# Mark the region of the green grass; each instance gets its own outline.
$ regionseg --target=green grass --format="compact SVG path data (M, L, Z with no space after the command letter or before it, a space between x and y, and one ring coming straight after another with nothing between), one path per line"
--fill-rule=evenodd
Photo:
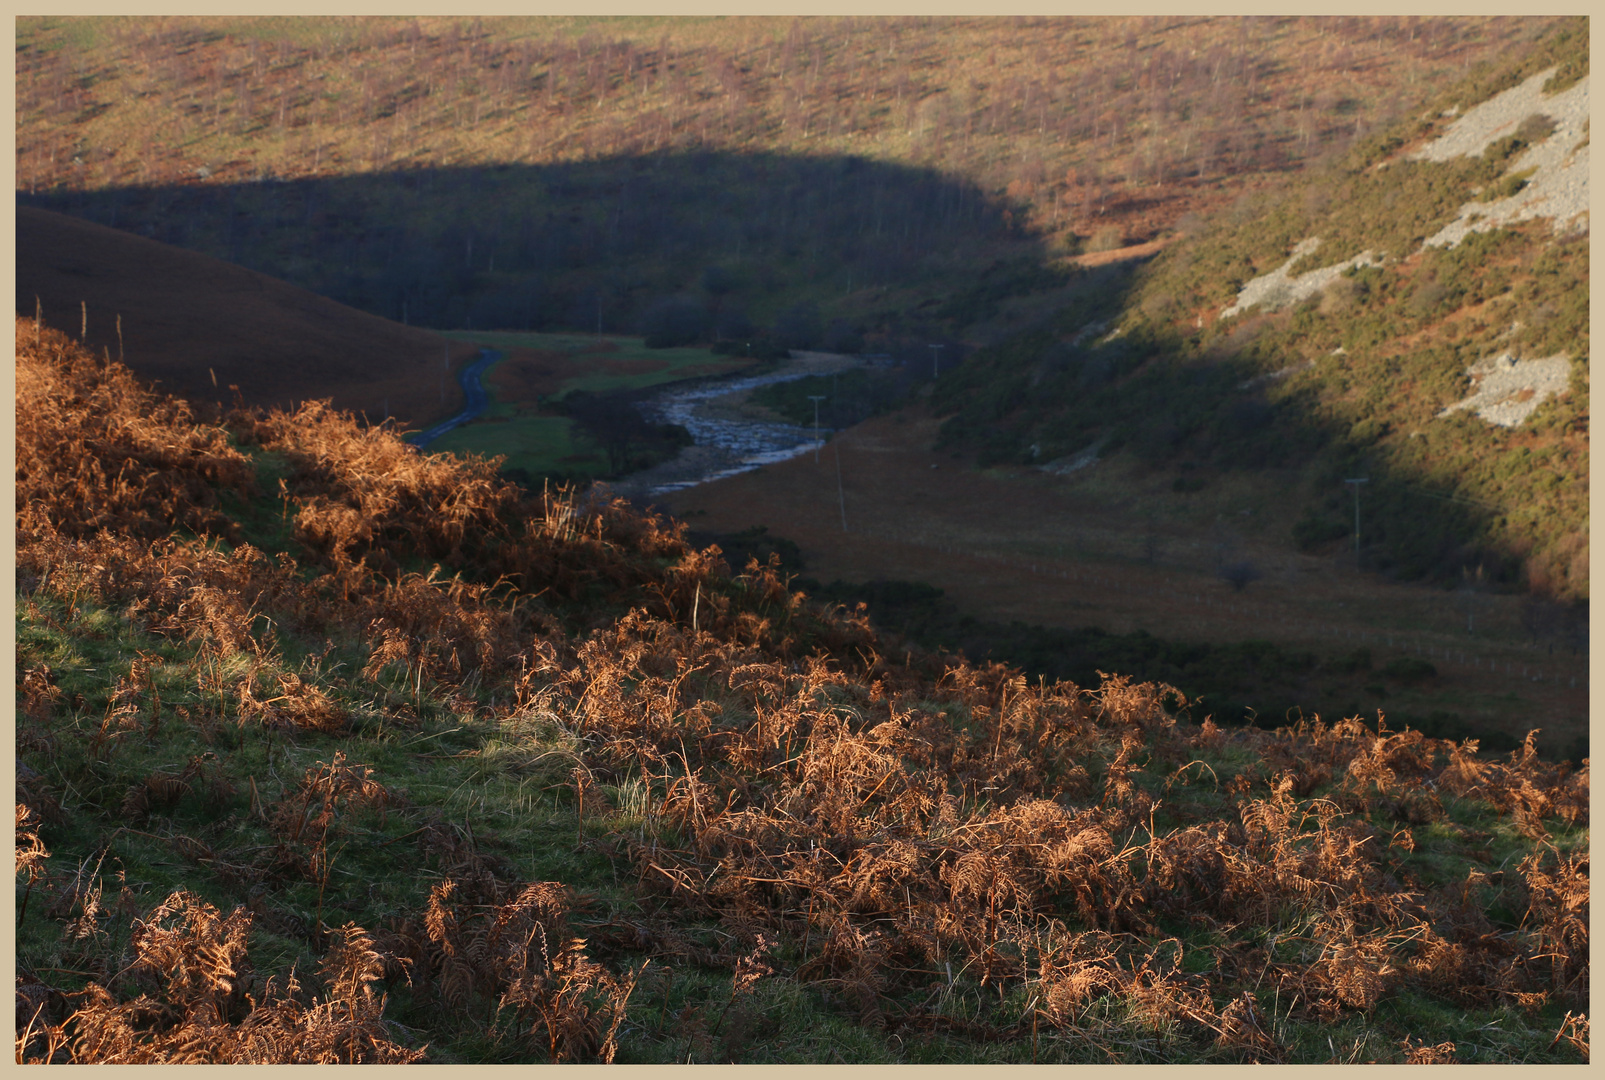
M392 669L369 681L355 674L365 655L360 641L315 642L284 633L264 650L208 660L193 644L150 637L113 610L82 603L74 610L44 592L17 595L18 666L52 665L64 698L47 720L23 720L20 755L60 794L65 821L45 828L53 868L100 882L103 907L145 912L180 886L229 911L251 889L218 870L271 848L275 840L251 809L251 784L269 809L293 790L302 773L342 752L401 798L387 811L341 809L329 839L328 883L272 877L254 892L257 915L249 941L252 966L262 975L314 970L319 956L297 927L353 921L370 929L421 910L441 870L415 845L415 830L432 821L470 831L480 853L500 859L519 881L559 880L587 898L572 917L576 934L600 935L615 916L650 917L657 904L640 893L614 841L654 836L641 808L663 797L663 782L627 776L604 788L612 808L579 824L566 772L585 750L581 737L542 709L490 721L480 709L488 690L439 696ZM620 1063L917 1063L1228 1062L1235 1058L1173 1022L1155 1026L1112 997L1090 998L1076 1020L1083 1033L1021 1027L1001 1040L979 1042L939 1030L889 1032L866 1023L826 982L805 984L785 974L804 959L795 941L783 941L774 958L780 971L732 1001L730 975L689 962L655 960L638 984L620 1040ZM1254 994L1275 1035L1299 1062L1400 1060L1404 1036L1454 1042L1464 1062L1576 1061L1570 1046L1550 1044L1562 1010L1450 1005L1403 985L1388 992L1368 1015L1347 1014L1333 1024L1293 1016L1287 995L1266 986ZM1485 803L1445 796L1443 821L1415 828L1417 850L1399 864L1430 888L1464 879L1468 866L1509 870L1532 846ZM351 729L342 735L284 734L238 719L232 694L197 688L205 673L262 681L292 670L334 694L352 713ZM440 1063L530 1061L528 1047L493 1030L493 1001L478 1001L452 1017L392 981L386 1017L430 1042L430 1059ZM102 915L94 940L70 942L37 889L17 933L19 966L68 991L84 984L97 957L129 947L130 920ZM1215 771L1165 790L1163 768L1135 773L1136 783L1162 798L1153 826L1161 835L1211 810L1219 786L1260 760L1230 744L1197 756ZM216 774L235 790L211 802L194 793L138 819L114 812L127 789L201 754L214 754ZM1008 1029L1030 1014L1029 991L998 992L960 969L951 983L933 973L942 1016ZM162 705L159 725L146 698L131 728L95 750L94 737L116 679L138 654L150 657ZM1319 947L1298 923L1253 932L1284 963L1310 963ZM1211 948L1227 944L1219 931L1177 927L1185 970L1207 971ZM1552 824L1551 843L1562 853L1587 844L1587 827ZM677 930L704 947L719 947L720 928L682 917ZM1484 905L1497 924L1508 918L1502 886L1485 885ZM216 859L188 858L172 841L191 836L214 850ZM627 949L606 951L606 963L620 971L641 959ZM948 703L955 725L971 722L965 711Z
M421 910L440 874L408 839L422 824L446 821L470 830L480 852L503 860L517 881L561 881L590 900L574 921L579 934L619 913L644 914L627 872L607 853L610 834L649 833L629 794L640 778L604 788L619 809L578 824L566 775L584 746L556 717L524 716L493 722L478 718L474 703L417 692L393 669L372 681L336 674L360 666L364 647L348 639L324 649L286 636L277 657L242 654L208 661L193 645L152 638L105 608L83 603L70 615L62 601L41 595L18 597L17 654L24 667L50 664L66 703L46 722L25 721L23 756L62 797L64 822L45 827L54 870L83 868L105 891L104 903L146 912L180 886L227 912L245 897L216 867L272 848L276 840L250 811L252 783L269 812L305 771L343 751L351 762L368 766L401 803L384 814L368 809L341 811L328 842L332 865L325 889L308 880L274 880L259 901L249 943L252 967L264 975L316 970L319 955L302 935L320 916L327 926L353 921L370 929ZM730 1003L729 975L659 964L636 991L620 1062L710 1061L732 1053L747 1061L897 1061L893 1047L881 1035L835 1014L819 990L784 979L769 979L751 1000L738 1001L714 1036L708 1031ZM198 693L195 681L208 670L233 678L294 670L336 694L353 713L351 730L340 736L277 733L235 718L230 695ZM18 929L18 965L59 987L74 989L86 982L92 954L130 946L128 919L100 917L100 934L85 943L66 941L37 889ZM431 1061L528 1062L528 1048L486 1034L493 1009L481 1001L442 1028L438 1002L419 1002L398 982L386 1017L405 1028L431 1032ZM147 776L203 754L216 755L218 775L235 789L218 804L190 795L143 818L104 813ZM92 741L111 686L137 654L159 658L153 673L165 720L154 727L148 700L136 726L95 751ZM177 837L196 838L216 852L217 860L186 858L171 841ZM711 948L719 941L690 924L680 929ZM33 739L49 739L51 753L37 752Z
M532 415L496 416L514 411L499 404L490 410L491 419L478 421L452 430L430 444L429 451L506 457L504 470L523 469L532 476L541 476L590 479L607 473L607 458L571 419L562 416Z
M600 339L586 334L501 331L445 331L443 336L501 350L540 350L595 357L596 361L648 361L663 368L632 374L596 370L565 379L555 392L536 402L508 400L487 372L483 380L491 401L483 417L449 432L430 444L431 451L506 457L504 469L510 474L586 481L610 475L607 454L583 427L550 407L574 392L605 393L643 390L688 378L731 373L753 365L753 360L728 358L697 347L647 349L640 337L608 335ZM608 351L591 353L600 342L615 346Z
M754 361L720 355L701 347L646 348L643 338L608 334L599 339L593 335L536 332L515 332L441 331L443 336L499 349L525 349L554 351L575 355L592 355L599 364L606 361L636 362L643 361L667 366L655 370L632 374L611 373L599 370L565 380L549 400L559 400L575 390L598 393L622 390L640 390L687 378L734 373L752 365ZM590 352L603 342L615 346L605 352Z

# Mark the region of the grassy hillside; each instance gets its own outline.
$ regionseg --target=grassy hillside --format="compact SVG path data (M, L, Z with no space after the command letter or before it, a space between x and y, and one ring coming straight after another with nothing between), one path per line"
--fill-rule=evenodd
M389 414L401 422L421 425L459 410L463 398L450 369L476 352L430 331L398 324L235 265L71 216L20 206L17 213L16 312L80 338L93 352L121 360L138 373L198 406L230 405L236 388L252 404L290 408L299 401L332 397L335 407L365 414L376 423Z
M20 1062L1573 1063L1589 1060L1589 776L1576 736L1587 677L1520 636L1518 586L1586 598L1587 240L1526 220L1419 251L1471 201L1485 216L1547 182L1523 163L1565 126L1525 116L1472 156L1415 157L1482 102L1553 66L1561 94L1587 76L1586 34L1564 20L25 19L18 21L18 218L66 239L19 247L19 271L67 292L17 300L16 653L18 1058ZM337 408L205 410L153 392L115 358L121 299L172 320L160 357L189 380L230 332L289 349L339 300L393 342L500 342L499 413L457 439L519 431L527 470L599 461L567 420L607 421L608 392L700 364L808 345L944 359L940 379L833 382L831 423L873 416L808 457L687 500L790 501L805 549L852 514L852 558L933 552L929 565L1061 619L1127 604L1102 632L973 620L919 587L823 587L808 597L761 533L748 562L600 490L507 481L492 458L423 452ZM1320 709L1298 695L1358 679L1370 659L1377 699L1417 712L1412 682L1441 664L1433 698L1496 710L1503 746ZM1514 373L1497 354L1550 363L1565 390L1509 429L1450 406ZM1340 556L1356 477L1365 475L1363 576L1296 556L1269 568L1270 543ZM130 289L162 241L255 270L191 259L79 315L71 287ZM1273 691L1304 711L1294 727L1254 727L1220 704ZM1264 284L1367 260L1282 306ZM264 272L331 298L296 315ZM975 639L1046 674L946 653ZM1381 583L1374 571L1462 583L1461 595ZM795 416L823 380L765 397ZM1268 577L1246 590L1223 575L1236 560ZM609 472L632 465L628 442L605 447ZM578 336L642 341L585 354ZM1157 611L1176 633L1130 632ZM435 366L411 390L444 398ZM213 303L213 281L252 298Z
M291 414L242 409L211 425L55 332L17 320L18 1059L29 1061L835 1062L1576 1061L1587 1058L1588 772L1538 760L1530 743L1507 757L1350 719L1270 732L1193 723L1174 689L1107 676L1095 690L962 663L879 639L861 615L817 607L756 561L733 574L716 549L696 550L677 526L601 498L525 497L482 461L414 453L391 434L316 407Z
M1284 493L1279 525L1288 541L1310 551L1353 543L1353 493L1343 480L1368 476L1362 495L1364 565L1396 576L1518 585L1572 600L1587 597L1588 240L1586 234L1545 216L1472 233L1455 245L1422 246L1462 211L1520 191L1532 174L1522 154L1550 140L1556 124L1536 111L1469 153L1433 161L1417 154L1473 107L1552 67L1556 94L1587 75L1586 25L1556 32L1530 51L1437 93L1423 114L1380 130L1325 167L1306 171L1199 225L1140 269L1082 272L1066 289L1068 300L1046 324L982 350L937 390L936 406L952 413L944 438L980 450L982 461L1051 465L1093 447L1175 475L1176 492L1196 490L1227 472L1259 473ZM1561 365L1557 396L1540 395L1536 412L1509 427L1449 407L1468 397L1499 355ZM1376 256L1281 304L1241 289L1279 270L1290 279L1368 251Z
M986 289L1012 290L1046 258L1155 237L1188 211L1204 212L1301 163L1339 152L1413 104L1447 73L1525 45L1546 20L1434 19L270 19L24 19L18 24L18 191L29 201L233 260L391 319L441 327L582 329L602 318L608 331L649 333L642 323L665 304L696 307L706 334L736 338L756 323L795 348L857 333L928 340L977 317L929 311L943 292L966 291L987 266Z

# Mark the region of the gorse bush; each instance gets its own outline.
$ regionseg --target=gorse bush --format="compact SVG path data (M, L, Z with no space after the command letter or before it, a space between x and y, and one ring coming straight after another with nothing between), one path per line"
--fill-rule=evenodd
M1350 719L1261 731L1192 721L1176 689L1106 674L1094 689L911 650L895 660L864 614L809 602L770 560L733 573L717 547L694 548L680 526L595 493L529 496L495 479L495 462L428 455L316 405L293 414L240 411L209 427L25 320L18 328L18 380L36 407L18 423L18 1061L275 1062L780 1060L1317 1061L1340 1059L1576 1060L1586 1054L1588 772L1538 759L1534 737L1502 761L1459 743ZM68 448L125 447L117 473L87 469L45 486L42 469ZM1425 1016L1442 1032L1431 1049L1409 1041Z

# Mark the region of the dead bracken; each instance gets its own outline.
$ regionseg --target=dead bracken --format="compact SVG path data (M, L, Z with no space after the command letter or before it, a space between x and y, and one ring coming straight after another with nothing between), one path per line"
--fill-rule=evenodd
M738 1059L759 1028L754 997L779 980L828 996L868 1031L981 1045L1012 1039L1035 1052L1076 1042L1122 1061L1120 1046L1161 1035L1199 1060L1304 1061L1289 1026L1345 1023L1406 992L1465 1008L1567 1011L1558 1041L1586 1052L1589 858L1586 760L1580 769L1539 759L1533 738L1506 759L1358 718L1222 731L1173 689L1107 674L1097 688L1033 684L1006 666L908 654L900 663L859 613L820 609L795 592L773 564L732 573L716 548L696 550L680 525L569 491L531 497L496 479L490 462L413 454L392 436L315 405L293 414L235 412L220 427L197 422L60 335L18 320L18 571L36 585L18 604L45 620L84 604L122 612L127 624L193 651L197 704L173 706L154 659L140 657L112 677L104 717L63 700L50 667L31 664L20 676L22 754L71 740L113 765L139 742L183 726L216 738L214 753L139 774L99 802L30 779L16 813L24 928L60 930L75 984L18 972L18 1062L410 1062L466 1029L508 1061L611 1061L629 1059L629 1040L674 1024L692 1054ZM408 720L427 698L498 732L500 759L489 742L457 756L544 777L576 805L566 842L613 868L632 901L597 918L598 902L573 883L532 879L460 809L454 817L408 798L408 777L364 758L380 744L354 725L355 698L383 695L387 724ZM101 869L60 854L50 814L100 830L109 884L119 834L148 833L194 883L161 895L103 892ZM406 873L428 875L414 907L365 926L334 913L362 900L342 868L350 843L417 853ZM286 461L282 513L304 563L240 540L228 498L259 497L249 452ZM203 799L211 812L254 823L260 846L228 846L218 835L178 834L164 814ZM694 966L727 980L705 1006L671 1019L661 969ZM356 661L337 679L319 663L285 667L282 641L296 636L358 643ZM256 971L265 939L301 941L318 966ZM248 771L240 747L294 746L296 773ZM1392 1060L1454 1061L1464 1052L1391 1037ZM1476 855L1496 829L1523 855L1486 869ZM275 898L294 887L317 897L299 914Z

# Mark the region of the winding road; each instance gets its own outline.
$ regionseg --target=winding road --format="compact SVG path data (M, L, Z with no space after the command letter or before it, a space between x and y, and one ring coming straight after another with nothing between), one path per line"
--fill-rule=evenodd
M477 359L459 371L458 380L465 393L466 401L464 410L454 416L410 437L408 441L419 449L449 431L470 421L480 415L488 405L488 395L479 378L487 368L503 357L499 351L483 347Z

